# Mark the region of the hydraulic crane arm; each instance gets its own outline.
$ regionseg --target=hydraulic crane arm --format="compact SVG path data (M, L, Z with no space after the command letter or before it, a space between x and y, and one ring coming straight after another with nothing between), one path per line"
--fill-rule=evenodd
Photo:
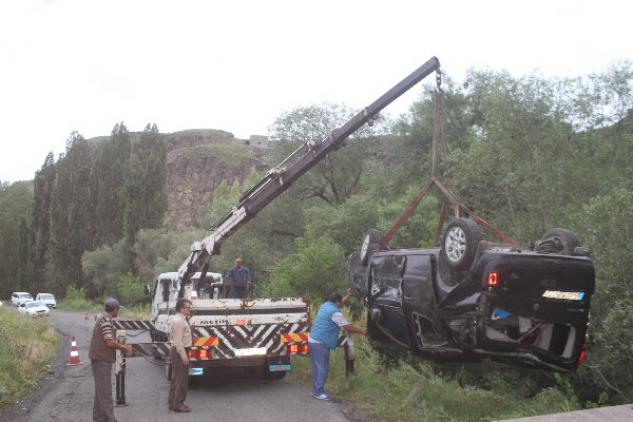
M437 57L433 57L348 121L342 126L334 130L320 142L310 141L303 144L281 163L272 169L240 198L238 204L214 227L214 231L202 240L193 244L189 256L179 269L179 276L181 280L181 286L187 284L195 273L199 271L206 273L211 255L218 253L220 245L236 230L252 218L293 184L300 177L319 162L329 153L341 145L344 140L366 123L377 118L379 112L407 91L434 71L439 71L440 64Z

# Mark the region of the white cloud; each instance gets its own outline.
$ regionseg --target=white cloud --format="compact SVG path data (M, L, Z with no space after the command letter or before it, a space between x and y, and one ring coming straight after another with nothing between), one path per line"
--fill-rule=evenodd
M434 54L439 57L446 73L460 80L468 68L506 69L518 76L537 69L543 74L561 76L583 74L601 70L614 60L633 58L628 21L632 7L626 2L607 1L460 1L428 2L397 0L385 1L242 1L238 2L118 0L104 2L81 0L15 1L0 4L0 101L1 131L0 180L31 179L50 149L60 153L70 132L75 129L87 137L107 135L115 123L124 120L131 130L141 130L146 123L155 121L164 132L195 128L216 128L233 132L238 138L263 133L280 113L293 107L322 101L343 102L357 109L366 105ZM389 108L392 114L403 113L421 90L415 89Z

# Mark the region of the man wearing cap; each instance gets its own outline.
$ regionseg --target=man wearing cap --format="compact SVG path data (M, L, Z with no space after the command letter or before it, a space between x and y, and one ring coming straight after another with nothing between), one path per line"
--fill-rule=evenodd
M96 422L115 422L113 407L112 386L111 380L112 366L116 359L116 349L123 350L126 355L132 355L132 349L130 345L121 344L116 342L112 318L116 317L121 306L117 300L113 298L109 298L105 304L105 312L97 316L91 339L89 354L95 385L95 395L93 411L93 420Z
M187 395L189 375L189 358L188 353L192 345L192 334L188 319L191 314L192 301L180 298L176 303L175 309L176 313L172 319L170 329L170 341L172 346L170 352L171 374L171 380L168 401L169 409L176 412L190 412L191 410L184 402Z

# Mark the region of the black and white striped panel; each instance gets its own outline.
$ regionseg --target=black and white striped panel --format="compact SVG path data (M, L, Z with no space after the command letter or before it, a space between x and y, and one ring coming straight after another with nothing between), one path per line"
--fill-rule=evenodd
M145 330L149 331L154 329L153 325L150 321L134 320L113 320L113 324L115 329L135 331Z
M261 324L250 326L237 325L219 326L193 327L194 337L219 337L219 344L214 348L214 352L218 357L226 359L232 359L236 357L235 349L256 348L265 347L268 351L268 355L282 355L286 354L285 344L280 342L280 334L292 332L304 332L308 330L308 324Z
M165 360L169 358L170 347L169 343L138 343L134 344L131 344L135 356L141 355L149 357L160 360Z

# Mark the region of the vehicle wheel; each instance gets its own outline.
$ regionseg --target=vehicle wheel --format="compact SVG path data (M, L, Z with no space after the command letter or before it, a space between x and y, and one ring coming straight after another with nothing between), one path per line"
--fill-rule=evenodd
M543 249L543 252L558 253L565 255L573 255L575 248L579 246L579 241L576 234L568 230L560 228L555 228L548 231L537 244L536 250ZM554 250L544 250L552 248Z
M442 241L442 255L451 269L456 270L463 270L469 268L475 256L479 242L483 239L479 226L474 221L464 218L457 218L449 223L444 233Z
M366 235L361 248L360 257L361 263L364 267L367 265L372 254L377 251L380 250L383 237L382 233L376 229L369 229Z
M166 377L168 381L171 381L172 375L172 367L171 363L167 363L169 364L165 365L166 373Z

